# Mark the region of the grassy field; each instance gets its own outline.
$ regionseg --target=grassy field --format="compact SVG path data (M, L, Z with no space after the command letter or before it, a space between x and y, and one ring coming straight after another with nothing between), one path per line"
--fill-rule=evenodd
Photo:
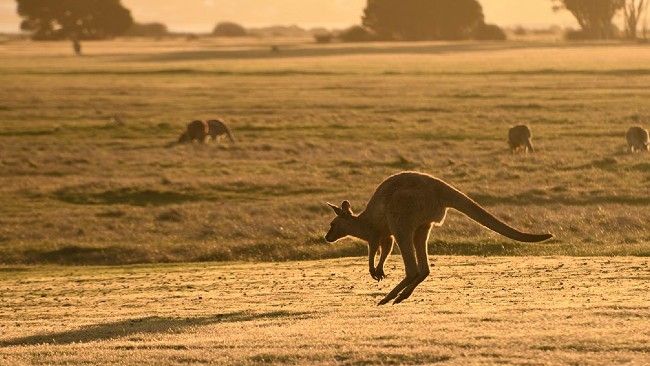
M429 280L422 284L407 303L379 308L374 305L402 274L401 263L395 259L388 263L388 281L374 283L357 259L281 263L160 265L113 267L2 267L0 284L0 365L46 364L51 365L143 365L218 364L241 365L282 364L396 365L401 364L486 365L646 365L650 363L650 307L650 262L647 258L505 257L441 257L434 258L436 265Z
M193 261L316 259L364 255L365 245L351 241L326 246L322 237L332 216L323 202L350 199L355 210L361 210L377 185L387 176L403 170L419 170L447 180L513 225L530 231L555 233L557 239L543 244L519 244L492 233L454 212L443 228L433 231L431 254L528 255L650 255L650 154L625 154L625 130L632 125L650 125L650 47L624 44L504 43L430 43L315 46L284 41L276 55L261 41L221 42L209 40L140 41L86 43L84 57L73 57L68 43L33 44L22 41L0 43L0 263L112 264ZM171 145L190 119L223 117L234 131L238 144ZM505 140L508 127L522 123L531 125L538 154L511 156ZM111 123L112 115L119 115L126 125Z
M319 364L582 365L649 364L650 269L650 154L627 154L624 133L631 124L650 126L650 47L627 44L503 43L410 43L318 46L280 39L280 54L272 54L262 40L229 42L201 39L197 41L118 41L85 44L85 57L72 57L69 44L2 41L0 50L0 365ZM403 170L420 170L447 180L510 223L527 231L555 233L556 239L542 244L519 244L494 234L455 212L430 238L433 272L408 301L397 306L374 306L404 275L400 258L394 255L387 265L388 280L377 283L370 279L365 258L339 258L365 255L365 244L350 240L328 246L322 238L333 215L323 202L349 199L359 211L383 178ZM238 141L174 146L187 121L223 117L231 126ZM505 142L508 127L522 122L533 127L536 155L511 155ZM109 265L113 266L64 266L60 264Z

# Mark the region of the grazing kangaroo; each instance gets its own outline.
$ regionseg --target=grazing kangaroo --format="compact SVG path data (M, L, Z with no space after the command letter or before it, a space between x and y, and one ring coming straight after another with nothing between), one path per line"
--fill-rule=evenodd
M219 120L207 120L209 131L208 133L212 140L216 140L220 136L224 135L228 137L228 138L232 143L236 143L235 142L234 138L230 130L223 121Z
M384 278L383 265L392 247L394 237L401 252L406 272L405 278L378 303L382 305L394 299L395 305L408 298L419 284L426 279L430 272L427 248L427 240L432 226L442 226L449 208L454 208L484 226L511 239L524 242L539 242L552 238L553 234L531 234L522 232L508 225L491 214L463 193L441 180L426 174L414 172L402 172L386 179L378 187L363 212L358 215L354 214L348 201L344 201L340 207L329 204L336 214L325 239L331 243L347 236L352 236L368 242L369 246L369 270L374 279ZM374 259L379 247L381 250L381 258L378 266L374 267Z
M178 143L183 143L197 141L203 144L209 132L208 124L204 121L194 120L187 125L186 130L178 139Z
M650 138L648 130L638 126L629 128L626 134L626 138L628 143L629 150L632 154L637 151L650 151Z
M534 149L531 142L532 135L531 131L529 127L525 125L517 125L519 126L512 127L509 131L508 137L508 141L512 154L520 147L524 149L525 153L534 152Z

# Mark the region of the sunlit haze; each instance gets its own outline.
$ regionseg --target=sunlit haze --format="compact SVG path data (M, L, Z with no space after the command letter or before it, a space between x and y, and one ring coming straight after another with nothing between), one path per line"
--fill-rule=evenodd
M224 20L235 21L250 27L280 24L295 24L305 27L314 27L343 28L359 22L366 0L330 0L326 1L306 0L125 0L121 1L132 11L138 22L160 21L168 25L170 29L176 31L209 32L216 22ZM563 26L575 25L573 18L566 12L554 13L549 0L481 0L487 21L503 26L520 25L531 27L542 27L555 24ZM15 10L15 0L0 0L0 32L14 32L18 30L20 21Z

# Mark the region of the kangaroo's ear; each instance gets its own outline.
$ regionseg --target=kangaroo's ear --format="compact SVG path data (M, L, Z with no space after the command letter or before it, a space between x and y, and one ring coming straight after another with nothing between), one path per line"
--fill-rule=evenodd
M346 200L342 202L341 207L342 211L347 215L352 215L353 213L351 207L351 205L349 201Z
M342 216L343 214L343 210L340 208L328 202L327 201L327 205L335 212L337 216Z

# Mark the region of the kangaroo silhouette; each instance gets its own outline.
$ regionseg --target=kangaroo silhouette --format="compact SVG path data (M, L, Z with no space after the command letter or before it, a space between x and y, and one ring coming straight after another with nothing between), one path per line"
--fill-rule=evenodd
M650 138L648 130L643 128L639 126L635 126L629 128L626 134L627 144L628 142L629 151L632 153L640 151L650 151Z
M225 135L233 143L235 143L235 140L230 130L224 122L215 118L214 120L207 120L208 128L208 134L212 140L216 140L220 136Z
M198 120L194 120L187 125L186 129L182 135L178 138L178 143L186 143L196 141L204 143L207 136L209 132L208 124L204 121Z
M325 238L331 244L349 235L368 242L368 257L370 274L375 279L380 280L385 277L383 265L392 248L394 237L401 252L406 274L404 279L377 304L382 305L394 299L395 305L408 298L419 284L425 280L430 273L427 246L428 237L432 226L442 226L449 208L454 208L480 224L511 239L523 242L540 242L552 238L553 234L532 234L519 231L495 217L466 195L445 182L432 176L416 172L403 172L389 177L380 184L369 201L364 211L355 216L349 201L343 201L340 207L327 203L337 215L331 223ZM381 255L378 267L374 266L375 255L380 250Z
M534 152L534 149L531 142L532 136L531 130L528 126L524 125L513 126L509 131L508 136L508 142L512 153L515 153L519 148L523 148L525 153Z

